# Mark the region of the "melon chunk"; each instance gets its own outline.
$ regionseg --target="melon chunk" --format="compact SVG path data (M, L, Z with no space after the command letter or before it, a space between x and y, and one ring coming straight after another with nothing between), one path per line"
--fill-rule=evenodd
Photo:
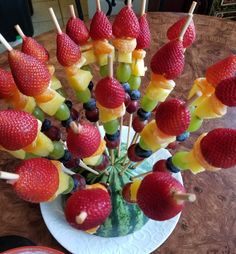
M56 90L62 87L60 80L58 79L53 75L51 78L51 84L50 88L54 90Z
M24 111L30 113L32 113L34 110L36 106L36 103L34 98L32 97L27 97L27 102L23 110Z
M86 59L86 62L83 64L86 65L92 64L96 62L96 57L94 53L93 49L89 49L91 50L88 50L84 52L82 52L82 56Z
M118 62L127 63L132 63L132 52L127 53L119 52L118 53Z

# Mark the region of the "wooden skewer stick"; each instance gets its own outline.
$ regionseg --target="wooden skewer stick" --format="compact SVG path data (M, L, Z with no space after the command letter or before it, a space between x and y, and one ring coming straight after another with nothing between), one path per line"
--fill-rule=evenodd
M130 145L131 145L137 142L137 141L139 137L139 133L137 132L136 131L135 135L134 135Z
M121 140L122 134L123 120L123 115L120 119L120 139L118 149L118 157L120 157L121 149L121 145L122 141Z
M9 181L14 180L18 180L19 179L19 175L17 174L7 172L3 171L0 171L0 179L7 180L11 180Z
M127 138L126 151L128 149L129 145L130 136L130 132L132 125L133 118L133 114L130 114L129 122L128 133Z
M193 1L188 13L188 15L192 15L196 7L197 3L198 2Z
M76 18L74 7L72 4L70 5L69 6L70 14L72 18Z
M126 160L128 157L128 153L127 153L124 158L122 164L122 166L125 166L126 164Z
M120 171L119 175L121 175L121 177L124 173L129 167L132 163L132 161L131 161Z
M141 15L142 17L145 13L146 4L146 0L144 0L142 2L141 11Z
M175 199L175 200L179 201L183 201L194 202L196 199L196 195L192 193L179 193L177 192L173 194L173 195Z
M114 150L115 149L110 149L111 163L112 166L114 166L115 161Z
M132 0L128 0L127 5L128 6L130 6L131 8L132 4Z
M86 219L88 215L87 212L82 211L81 213L80 211L80 214L76 216L75 221L77 222L75 223L82 224L83 224Z
M80 159L79 166L88 171L94 174L99 175L99 173L95 170L89 167L81 160Z
M184 26L183 27L181 31L179 36L179 40L183 41L183 39L184 35L190 24L192 20L193 15L191 14L192 15L188 15L187 19Z
M113 59L111 54L108 54L108 75L111 79L113 76Z
M145 173L144 173L131 177L131 179L132 181L138 178L144 177L149 174L153 172L154 171L149 171Z
M0 32L0 41L8 51L12 51L13 49L11 46L5 39Z
M98 12L99 11L101 11L101 5L100 0L96 0L96 4Z
M19 24L15 25L15 28L18 33L21 37L23 39L26 37L20 26L18 25Z
M147 159L145 159L141 161L136 163L132 166L132 169L135 169L145 161Z
M201 96L202 96L202 92L201 91L197 91L199 92L195 92L197 93L189 99L186 103L185 106L187 107L191 106L192 103Z
M71 170L67 168L62 164L62 171L67 174L72 176L73 175L77 174Z
M55 14L52 7L50 7L49 10L51 16L53 21L58 33L61 34L62 34L62 31L59 24Z

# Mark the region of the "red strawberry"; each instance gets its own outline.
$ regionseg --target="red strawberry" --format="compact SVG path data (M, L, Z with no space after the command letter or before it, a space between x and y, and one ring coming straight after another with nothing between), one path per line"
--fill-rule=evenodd
M49 72L47 67L41 62L35 58L18 51L13 50L9 52L8 58L13 77L18 88L23 94L30 96L36 96L41 94L47 89L50 82L50 78L51 76Z
M32 143L35 139L37 135L38 129L38 121L33 116L28 113L20 111L12 110L2 110L4 111L0 111L0 145L2 145L5 149L12 150L18 150L23 148L27 146Z
M112 28L113 35L118 38L124 38L128 37L132 38L136 38L139 36L140 30L139 23L137 18L134 12L130 6L129 7L125 7L121 9L117 16L115 18Z
M152 56L151 63L151 69L153 73L162 75L167 79L174 79L178 77L182 72L184 68L184 50L182 42L177 39L169 42L159 49L153 57Z
M96 99L103 107L108 108L116 108L122 105L123 102L124 104L125 97L125 93L123 88L120 84L115 78L108 77L101 79L97 84L95 89L95 93Z
M16 85L13 78L12 74L8 71L0 68L0 98L2 98L7 99L11 97L16 93L17 89Z
M71 195L66 204L65 209L65 213L66 219L70 225L78 229L83 230L88 230L96 227L102 224L106 219L109 215L111 211L111 201L108 192L102 189L96 188L98 189L89 189L79 190ZM83 222L78 221L78 216L82 213L86 213L87 216Z
M149 48L150 46L151 40L151 36L149 28L149 25L146 16L146 14L145 14L139 18L139 22L140 30L139 36L137 38L137 44L136 49L142 49Z
M49 201L55 194L58 189L59 185L59 175L57 169L52 162L46 159L42 158L34 158L23 161L16 169L16 174L20 175L16 183L13 184L14 189L19 197L26 201L37 203Z
M169 40L173 40L179 37L180 34L182 29L186 22L187 17L183 17L175 23L170 27L169 28L167 32L167 36ZM196 33L194 24L193 19L186 31L184 35L183 42L183 47L186 48L190 46L195 41L196 37Z
M22 48L22 52L28 55L30 55L36 58L40 61L44 63L47 63L49 59L49 54L45 47L44 47L40 44L34 39L30 37L24 37L23 40Z
M156 122L159 129L165 133L169 135L177 136L183 133L188 127L190 123L190 119L191 119L190 113L184 102L178 99L172 99L164 102L159 105L156 111Z
M232 107L236 106L236 76L229 78L221 81L217 86L215 92L216 97L225 105Z
M66 32L71 39L77 44L82 45L86 43L88 41L89 37L89 32L83 21L78 18L75 18L71 17L68 21L66 27Z
M104 12L100 11L96 11L92 19L90 27L90 35L93 40L97 40L110 39L112 36L112 27L110 22L106 16Z
M68 132L67 139L67 145L70 152L75 156L82 158L88 157L95 153L99 146L101 141L101 137L99 132L97 128L93 125L88 123L86 123L79 126L79 133L74 133L72 129L71 128Z
M213 85L215 88L222 80L235 76L236 70L236 55L232 55L218 62L207 68L206 73L206 77L207 81Z
M171 174L171 173L168 169L166 165L167 160L162 159L162 160L157 161L153 166L152 171L155 172L161 172Z
M138 190L137 197L137 201L140 208L144 213L148 217L152 219L160 221L167 220L175 216L182 211L184 205L183 202L177 202L174 197L173 193L185 193L185 189L184 189L183 185L170 175L162 172L158 172L151 174L147 175L143 180Z
M215 167L224 168L228 168L236 165L236 129L219 128L211 131L202 139L200 144L201 146L201 150L202 154L207 162L211 165Z
M72 40L70 38L67 34L63 33L61 34L57 34L57 59L59 63L63 66L67 66L68 67L74 64L80 60L81 54L79 46Z

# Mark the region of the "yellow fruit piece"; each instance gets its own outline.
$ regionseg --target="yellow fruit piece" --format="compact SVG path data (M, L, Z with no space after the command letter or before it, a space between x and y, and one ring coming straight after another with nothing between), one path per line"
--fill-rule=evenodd
M227 110L227 106L220 102L215 95L216 94L214 94L209 97L205 98L205 100L203 100L201 104L198 105L195 111L195 115L202 119L220 118L221 117L226 114Z
M53 99L56 93L53 89L47 88L43 93L34 97L37 103L44 103L49 101Z
M0 145L0 150L3 151L4 151L10 154L16 158L21 159L25 159L26 153L25 151L21 149L19 150L11 151L6 149L1 146Z
M100 54L102 55L97 55L97 59L99 66L103 66L108 64L108 54ZM112 58L114 61L115 55L114 46L113 49L111 53L112 53Z
M103 185L99 183L97 183L90 185L86 185L86 189L102 189L107 192L108 191L107 188Z
M68 76L72 76L76 74L77 74L77 73L81 67L85 64L86 60L82 55L81 58L80 57L79 61L72 65L68 67L65 67L66 75Z
M145 66L144 61L143 59L133 59L132 62L131 66L132 74L132 75L137 76L145 76L145 73L147 69Z
M85 70L79 69L75 75L71 76L67 76L69 82L72 88L76 91L84 91L88 86L93 77L91 73L91 72Z
M109 44L107 40L98 40L93 42L94 53L95 55L108 54L112 53L112 52L114 48L113 46Z
M194 174L195 174L205 171L205 170L201 165L194 155L192 150L190 153L189 151L188 157L186 159L186 164L191 172Z
M83 158L83 161L86 165L95 166L99 160L101 156L102 155L95 155L97 156L86 157L88 158Z
M84 52L82 52L82 55L86 60L84 64L84 65L88 65L91 64L96 63L96 57L94 53L93 49L89 49L91 50L88 50Z
M43 157L47 156L53 151L54 147L52 142L46 135L41 132L39 132L37 137L35 141L30 145L22 149L25 151L29 153L31 153L39 156L43 156Z
M34 110L36 106L36 103L34 98L32 97L27 97L27 102L24 108L23 107L23 111L30 113L32 113Z
M136 178L130 186L130 197L131 201L136 202L137 200L137 193L139 188L142 181L143 180L137 179Z
M81 48L81 52L87 51L92 49L93 47L93 42L91 41L89 42L85 43L87 44L81 45L80 50Z
M137 42L135 38L132 38L128 39L130 38L124 39L120 38L117 38L113 39L112 43L117 50L122 53L129 53L135 50L136 46L137 46Z
M162 75L156 74L152 74L151 77L151 82L153 85L154 86L159 87L165 89L173 89L175 86L175 82L173 80L169 80L167 79Z
M110 109L102 107L97 101L97 106L99 110L99 118L102 123L108 122L116 119L124 115L126 111L126 109L124 103L119 107L118 108Z
M56 90L62 87L60 80L58 79L57 78L54 74L51 78L51 83L50 88L54 90Z
M117 56L118 54L117 58L118 62L125 63L130 63L131 65L132 61L132 52L128 53L119 52L118 50Z
M47 102L43 103L38 103L38 105L44 112L50 116L53 116L57 111L61 105L65 100L65 98L55 91L54 90L55 94L54 98Z
M132 53L133 60L134 59L144 59L146 55L146 51L142 49L138 49L140 50L134 50Z
M91 234L95 234L98 229L100 226L101 225L98 226L93 228L85 231L86 233Z
M100 155L103 154L104 150L105 152L106 146L106 141L103 139L102 138L99 146L97 150L92 156Z

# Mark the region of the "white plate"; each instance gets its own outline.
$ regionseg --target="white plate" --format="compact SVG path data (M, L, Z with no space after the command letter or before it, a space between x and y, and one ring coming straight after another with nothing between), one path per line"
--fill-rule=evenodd
M179 219L180 214L169 220L162 222L160 222L149 220L140 230L126 236L109 238L105 238L88 234L73 228L66 222L62 208L60 196L57 199L50 203L41 203L40 206L43 218L49 230L56 240L67 250L74 254L127 254L148 254L156 249L167 239L174 229ZM170 157L170 153L165 149L161 149L150 157L148 160L153 165L158 160ZM128 127L122 127L122 141L125 142L127 135ZM183 184L180 172L174 176ZM101 128L101 135L105 134ZM133 137L133 131L131 135Z

